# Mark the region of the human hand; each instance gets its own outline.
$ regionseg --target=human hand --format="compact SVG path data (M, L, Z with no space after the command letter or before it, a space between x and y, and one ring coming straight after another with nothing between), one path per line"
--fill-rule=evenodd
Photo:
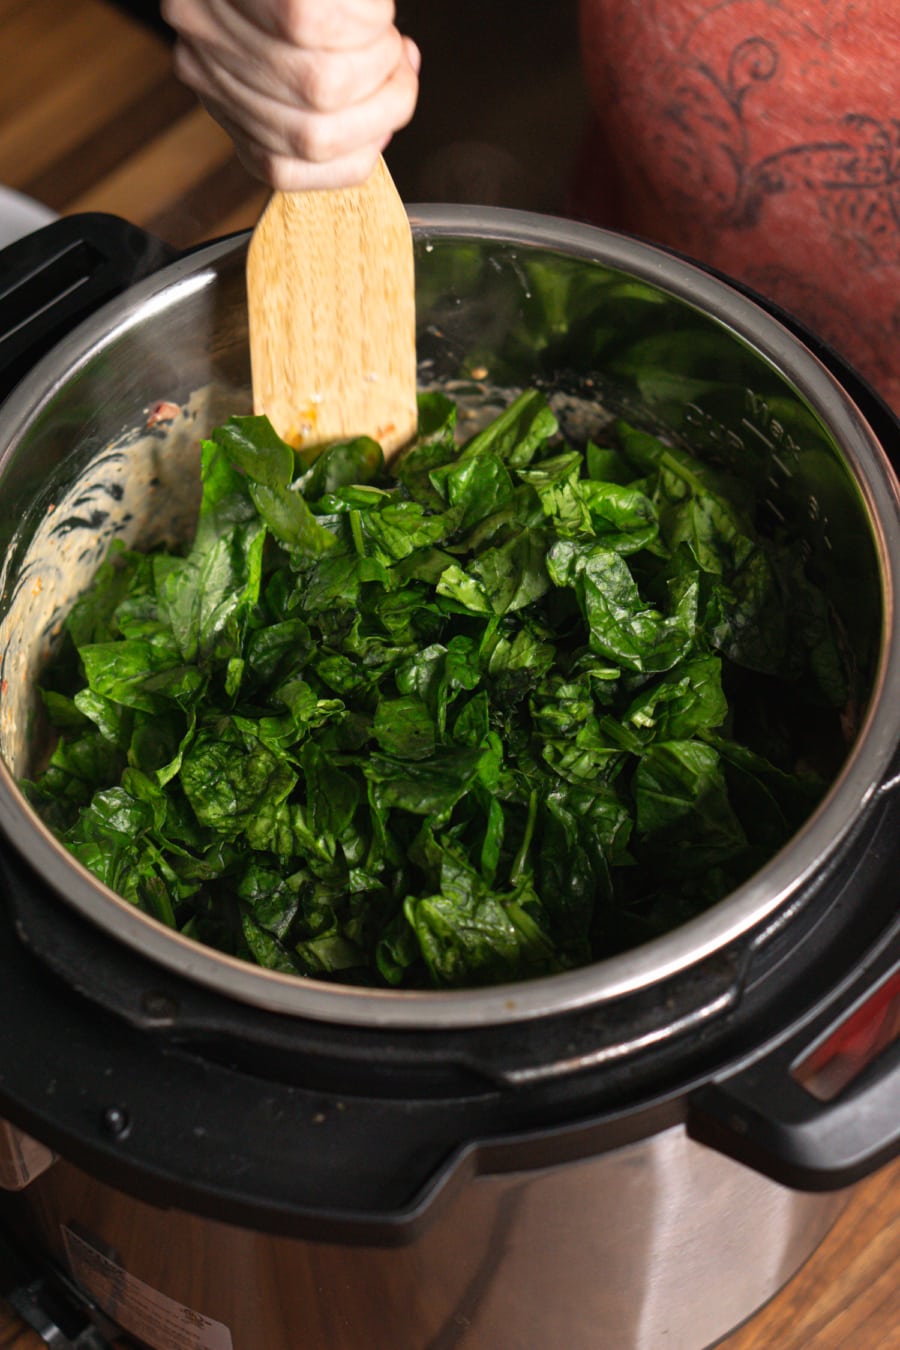
M280 190L345 187L365 181L394 132L409 122L417 102L419 58L418 47L395 28L393 0L162 0L161 13L176 32L175 71L234 140L239 159L253 175Z

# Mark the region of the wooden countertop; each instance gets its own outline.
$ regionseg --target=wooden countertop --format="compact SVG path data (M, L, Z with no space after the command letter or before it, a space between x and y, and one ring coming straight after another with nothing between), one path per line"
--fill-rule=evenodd
M0 183L35 197L61 214L87 210L113 211L181 248L254 224L267 194L239 165L229 140L171 75L170 49L158 37L102 0L0 0ZM770 1305L724 1343L725 1350L884 1350L900 1346L900 1161L863 1183L824 1245ZM43 1343L0 1303L0 1350L37 1350Z
M267 195L264 188L249 177L237 162L230 140L172 75L170 48L152 32L103 0L0 0L0 49L5 77L0 85L0 183L36 198L62 214L84 211L107 211L123 215L180 248L253 224Z

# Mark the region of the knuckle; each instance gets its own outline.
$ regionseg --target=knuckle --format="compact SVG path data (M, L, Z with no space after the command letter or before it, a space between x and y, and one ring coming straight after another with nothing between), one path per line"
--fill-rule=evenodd
M314 163L323 163L335 157L336 140L325 119L314 116L299 119L292 128L289 137L290 150L299 158Z
M376 145L369 148L356 157L349 169L351 176L350 185L363 183L370 177L375 168L381 153L381 147Z
M320 165L283 155L267 154L263 152L257 156L253 165L253 172L275 190L291 192L322 188L350 186L365 179L369 175L354 163L348 167L343 161Z
M315 112L326 113L338 110L346 101L346 89L341 60L322 54L318 54L306 64L301 81L300 94L307 106Z
M324 5L318 0L281 0L275 18L277 36L294 45L302 47L336 49L349 46L357 46L372 39L377 33L392 22L394 11L393 0L349 0L332 0Z
M161 0L160 10L162 18L177 34L188 37L197 37L206 31L203 13L189 0Z
M404 78L397 92L397 99L395 111L395 129L399 129L409 124L413 117L417 106L419 89L418 82L414 75L410 71L410 78Z
M309 4L307 0L285 0L276 8L275 23L277 36L290 44L300 47L316 47L321 45L321 34L327 27L327 21L323 21L321 8Z
M266 179L270 186L277 191L291 191L296 190L298 182L297 175L290 160L280 159L274 159L269 163L265 165Z
M205 90L205 83L202 71L192 49L180 39L175 45L173 53L173 69L177 78L187 86L197 92Z
M294 189L296 178L292 161L288 158L255 146L248 166L256 177L260 178L276 191L290 191Z
M177 27L183 19L185 7L183 0L161 0L160 7L161 16L165 22L174 27Z

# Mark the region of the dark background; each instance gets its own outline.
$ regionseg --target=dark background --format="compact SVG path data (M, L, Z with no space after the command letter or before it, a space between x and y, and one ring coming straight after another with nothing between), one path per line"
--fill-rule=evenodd
M423 54L419 107L411 125L395 137L386 156L401 195L408 201L459 201L520 207L551 212L564 211L567 191L586 118L587 103L577 50L576 0L401 0L397 0L398 26L416 40ZM154 0L116 0L120 7L172 39Z

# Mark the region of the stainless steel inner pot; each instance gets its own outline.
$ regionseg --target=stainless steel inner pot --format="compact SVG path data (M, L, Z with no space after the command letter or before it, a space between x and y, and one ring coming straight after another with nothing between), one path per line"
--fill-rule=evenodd
M532 381L546 385L571 434L588 434L618 410L769 476L772 511L790 511L870 676L870 695L853 745L826 801L780 856L707 914L657 942L572 974L499 989L420 995L353 990L282 977L220 956L168 931L103 889L59 848L25 803L14 782L42 751L35 683L64 613L117 534L133 545L183 535L197 503L197 441L204 430L249 405L243 236L213 244L155 274L97 313L34 368L0 412L0 530L2 537L0 716L0 870L13 907L0 929L0 1217L37 1258L54 1262L106 1335L121 1329L162 1350L451 1350L699 1349L723 1336L775 1292L827 1233L846 1197L838 1188L871 1170L896 1146L895 1046L831 1102L815 1101L792 1076L793 1064L890 970L896 811L887 790L897 757L897 489L878 439L841 386L791 332L749 300L690 265L636 242L564 222L473 208L416 209L420 379L452 389L473 414ZM684 334L684 359L635 375L621 355L638 332L645 343ZM178 405L172 420L156 421L158 399Z
M826 800L788 846L719 905L665 937L587 968L521 985L428 994L350 989L265 971L201 947L134 909L97 882L64 851L30 809L15 784L42 744L34 684L71 600L85 587L114 535L141 546L184 534L195 506L198 437L224 417L250 407L243 263L246 235L211 244L158 272L97 312L42 360L8 400L2 412L0 535L3 542L0 824L53 890L105 932L171 970L247 1004L315 1019L368 1026L455 1028L530 1019L602 1003L680 972L773 917L848 838L887 770L898 739L900 664L894 614L900 564L900 520L896 485L879 441L843 389L803 344L760 307L701 270L643 244L569 222L467 207L412 208L417 254L420 380L450 388L473 412L534 381L549 385L564 425L576 435L594 432L617 410L739 462L766 458L775 510L788 499L805 517L808 548L831 571L853 642L871 658L871 695L855 742ZM702 366L636 379L619 365L617 335L639 326L647 336L684 331L686 350L702 350ZM147 426L157 399L179 405L177 418Z

